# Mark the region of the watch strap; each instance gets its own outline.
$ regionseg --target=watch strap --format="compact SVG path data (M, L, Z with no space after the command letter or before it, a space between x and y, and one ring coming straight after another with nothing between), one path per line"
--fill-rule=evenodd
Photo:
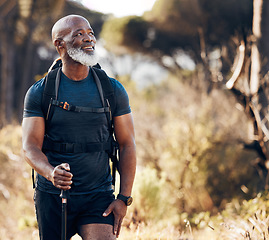
M117 200L118 199L122 201L127 205L125 206L130 206L133 200L134 199L130 196L128 196L128 197L121 194L118 194L117 196Z

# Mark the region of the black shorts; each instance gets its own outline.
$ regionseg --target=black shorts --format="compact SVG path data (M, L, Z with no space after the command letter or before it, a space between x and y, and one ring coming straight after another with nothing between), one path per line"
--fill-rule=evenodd
M113 202L115 198L112 191L107 192L99 192L90 194L80 195L73 195L68 199L67 204L67 239L69 239L77 233L78 233L78 227L85 224L99 223L102 224L109 224L113 226L114 222L114 217L113 213L106 217L101 216L112 201ZM61 217L62 205L61 198L58 196L60 195L50 194L36 189L34 199L35 201L36 213L39 230L40 240L57 240L61 239Z

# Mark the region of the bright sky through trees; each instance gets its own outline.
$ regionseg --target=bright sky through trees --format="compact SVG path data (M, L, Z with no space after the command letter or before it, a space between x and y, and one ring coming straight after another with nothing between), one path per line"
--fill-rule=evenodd
M131 15L141 15L146 11L152 10L151 9L155 2L155 0L81 0L81 3L90 9L107 14L110 13L117 17L121 17Z

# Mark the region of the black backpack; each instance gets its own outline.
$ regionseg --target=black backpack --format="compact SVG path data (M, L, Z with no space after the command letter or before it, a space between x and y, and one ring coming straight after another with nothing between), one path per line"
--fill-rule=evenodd
M62 107L64 109L70 111L102 112L106 113L107 120L110 134L108 146L101 146L101 148L106 150L112 162L112 184L115 189L116 171L118 163L118 144L115 139L114 133L113 120L112 116L113 116L116 106L116 101L113 87L112 86L110 78L107 75L101 68L99 64L94 65L91 70L99 92L103 107L103 108L85 108L70 105L66 102L64 103L58 101L58 90L60 81L61 69L61 60L57 60L52 66L49 71L45 78L45 85L42 98L42 110L44 114L45 118L45 129L49 128L51 118L53 114L54 106ZM55 147L59 149L63 149L63 145L65 148L69 146L67 143L62 143L57 146L53 145ZM32 171L33 187L35 187L34 180L34 171ZM99 148L95 144L92 148ZM72 146L74 153L74 146ZM45 132L46 135L46 129ZM44 143L43 146L44 149Z

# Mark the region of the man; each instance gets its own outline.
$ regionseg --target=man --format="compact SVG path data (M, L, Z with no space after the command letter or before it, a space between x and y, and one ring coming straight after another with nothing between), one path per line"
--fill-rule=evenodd
M45 140L49 139L54 144L61 142L85 144L105 142L109 137L108 123L105 113L71 112L55 106L49 125L45 127L45 117L41 107L42 94L44 89L44 78L32 85L25 97L24 115L22 126L23 134L22 138L24 155L27 162L37 173L35 196L35 204L40 238L46 240L60 239L61 229L61 200L59 196L61 190L69 190L70 196L67 206L67 240L77 233L85 240L92 239L99 240L116 239L119 235L122 222L127 210L127 205L126 201L130 199L135 173L136 161L134 131L132 116L126 91L118 81L111 79L116 99L116 108L113 118L116 139L119 145L120 194L116 200L113 194L108 156L107 151L89 151L69 153L44 148ZM58 93L58 100L80 107L102 107L101 99L90 67L96 62L94 56L96 40L93 30L86 19L77 15L69 15L57 21L52 29L52 39L62 61L61 78Z

